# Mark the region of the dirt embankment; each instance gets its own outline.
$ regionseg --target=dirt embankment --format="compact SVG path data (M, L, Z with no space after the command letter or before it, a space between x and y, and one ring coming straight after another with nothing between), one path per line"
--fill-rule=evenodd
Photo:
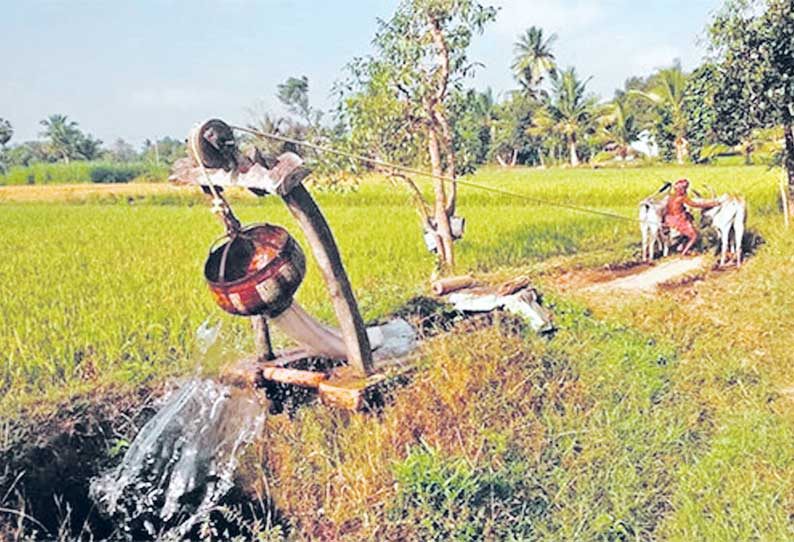
M134 391L107 389L76 397L42 413L31 414L23 413L13 419L3 422L0 446L0 496L5 496L0 506L5 511L0 514L0 540L15 540L36 530L39 538L54 538L58 532L73 532L89 531L100 539L112 532L112 527L96 513L88 496L88 486L90 479L112 463L116 454L121 453L143 424L155 413L157 399L167 390L164 386L144 387Z

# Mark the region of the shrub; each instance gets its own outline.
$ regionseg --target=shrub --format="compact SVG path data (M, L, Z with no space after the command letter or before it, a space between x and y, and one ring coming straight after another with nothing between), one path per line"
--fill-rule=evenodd
M144 168L136 165L113 165L108 164L93 167L90 172L90 181L96 183L126 183L139 176L144 172Z

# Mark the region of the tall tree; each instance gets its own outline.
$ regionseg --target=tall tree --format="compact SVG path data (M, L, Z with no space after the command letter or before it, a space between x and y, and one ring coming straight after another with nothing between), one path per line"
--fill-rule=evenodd
M73 143L73 151L76 158L84 160L94 160L100 157L102 150L102 141L93 137L89 134L84 134L81 132ZM134 149L132 149L132 155L127 156L128 159L134 159L135 156Z
M599 119L600 127L600 136L615 147L615 151L624 161L628 155L631 145L638 137L640 130L635 116L627 99L623 96L616 99L606 106Z
M305 75L298 78L294 77L290 77L283 83L278 85L277 90L277 97L286 107L289 112L299 118L309 127L315 126L319 121L319 113L311 108L309 98L309 80Z
M593 131L597 99L587 93L587 84L589 80L580 80L576 73L575 68L571 67L552 77L552 92L546 106L549 116L553 119L556 131L565 138L568 149L571 166L578 166L580 162L577 147L579 138Z
M556 69L555 60L552 48L557 39L556 33L545 37L542 28L532 26L514 43L514 60L512 66L515 77L527 93L533 96L537 94L537 87L542 81L544 76Z
M684 104L687 81L687 77L678 61L672 67L661 70L652 78L651 87L649 91L633 90L632 92L655 104L670 125L670 129L674 137L675 155L678 164L683 164L687 155L687 117Z
M494 109L495 105L492 91L488 89L484 92L479 92L473 89L453 93L450 108L450 122L454 130L454 144L458 170L462 175L474 171L477 165L482 164L487 160L488 151L491 144L491 134L494 117Z
M122 138L117 138L110 148L108 154L111 160L117 162L129 162L134 161L139 157L133 146Z
M56 114L50 116L39 123L45 128L40 134L49 140L49 144L53 153L57 155L67 163L75 156L75 148L81 136L77 123L69 119L64 115Z
M468 61L468 50L473 34L482 32L486 24L495 19L496 9L482 5L474 0L403 0L389 21L379 21L379 29L373 42L376 50L373 57L351 63L354 81L350 86L353 94L348 102L348 115L364 113L370 126L364 130L403 132L396 139L414 142L419 138L424 144L434 178L434 194L433 217L442 272L450 271L454 265L454 252L449 220L455 211L457 163L453 128L450 115L451 91L462 89L462 81L475 67ZM370 107L383 109L385 118L370 114ZM353 127L362 127L362 123L351 119ZM395 115L399 116L400 126L394 125ZM395 159L405 155L399 150ZM444 179L450 183L448 191Z
M783 125L784 149L783 161L787 174L791 205L788 211L794 215L794 60L794 7L791 0L729 0L713 20L710 29L712 50L724 81L723 88L732 89L732 95L739 94L742 98L735 101L741 106L740 113L747 120L745 132L753 128L770 128L776 125Z
M540 141L528 132L533 122L534 113L538 108L538 103L523 92L516 91L508 94L506 98L494 108L494 116L491 127L491 147L489 151L490 159L497 162L503 166L511 166L517 163L532 163L539 157L542 164L542 151L537 150Z

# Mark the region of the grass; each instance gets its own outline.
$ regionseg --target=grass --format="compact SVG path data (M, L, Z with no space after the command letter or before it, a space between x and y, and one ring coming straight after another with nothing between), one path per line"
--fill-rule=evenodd
M459 213L467 218L467 234L458 247L459 270L504 277L528 272L537 277L556 313L560 331L553 340L506 335L497 328L436 338L422 349L422 369L408 387L396 391L380 416L357 416L312 407L268 419L268 436L246 471L248 489L272 500L292 540L788 540L794 537L794 453L789 449L794 427L789 356L794 310L788 291L794 277L794 240L779 231L777 174L760 167L691 167L612 170L484 170L472 181L540 198L634 216L637 201L668 180L687 175L695 184L746 194L751 206L750 224L767 242L744 268L660 294L657 298L602 299L580 292L563 292L555 286L555 269L629 261L639 254L637 225L462 188ZM219 232L200 196L144 186L135 193L29 192L12 187L0 191L0 252L6 256L0 267L0 351L5 352L0 411L9 416L102 386L130 387L195 370L195 329L208 318L222 320L223 359L250 348L245 322L219 315L204 286L200 270L210 242ZM335 233L366 319L382 316L424 290L434 262L422 247L418 221L405 191L372 179L353 194L315 193ZM264 219L296 229L280 202L235 195L236 208L245 222ZM316 268L311 267L297 299L313 313L332 321L332 312Z

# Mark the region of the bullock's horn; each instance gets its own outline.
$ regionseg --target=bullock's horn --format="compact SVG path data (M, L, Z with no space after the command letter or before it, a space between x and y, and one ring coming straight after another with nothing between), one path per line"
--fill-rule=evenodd
M665 182L657 192L657 193L661 193L666 191L669 190L672 185L672 183L668 181L669 182Z

